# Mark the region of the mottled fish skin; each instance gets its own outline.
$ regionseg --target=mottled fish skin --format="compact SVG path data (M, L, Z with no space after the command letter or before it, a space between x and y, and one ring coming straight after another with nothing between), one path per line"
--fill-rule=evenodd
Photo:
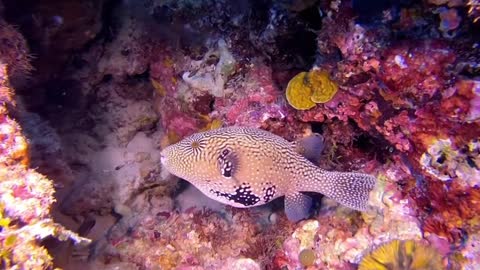
M362 211L366 209L370 191L375 187L376 179L372 176L360 173L348 173L327 171L318 167L297 152L295 144L269 132L259 129L243 127L227 127L194 134L173 145L166 147L161 153L161 161L165 168L171 173L190 182L210 198L235 207L245 208L265 204L278 197L285 196L285 209L289 219L295 221L305 218L311 201L308 197L300 192L315 192L323 194L350 208Z

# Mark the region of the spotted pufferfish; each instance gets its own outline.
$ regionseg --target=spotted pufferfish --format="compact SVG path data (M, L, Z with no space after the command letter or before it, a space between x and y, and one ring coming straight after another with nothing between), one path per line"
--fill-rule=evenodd
M193 134L177 143L166 147L161 152L161 163L171 173L191 183L208 197L225 204L241 208L253 207L265 204L279 197L284 196L285 211L288 219L295 222L308 217L312 202L312 198L301 192L311 192L320 193L350 208L361 211L366 210L368 204L369 194L376 184L376 178L370 175L361 173L329 171L319 168L306 157L312 156L312 142L318 141L318 136L294 142L290 142L279 136L261 129L242 127L226 127Z

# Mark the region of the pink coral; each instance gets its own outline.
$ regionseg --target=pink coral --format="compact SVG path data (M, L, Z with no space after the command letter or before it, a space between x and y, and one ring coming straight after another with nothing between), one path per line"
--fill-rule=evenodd
M261 63L256 63L248 72L241 88L237 89L233 95L225 98L217 99L215 105L215 109L222 115L226 117L225 122L229 125L240 125L260 127L262 123L269 119L276 119L280 121L286 120L287 111L282 105L278 103L282 96L282 92L275 85L272 78L270 68Z
M281 222L274 228L261 228L255 221L255 216L246 211L234 211L227 214L231 217L231 223L218 214L208 210L193 209L184 213L172 213L168 219L160 223L156 221L156 217L150 216L142 221L129 236L115 233L118 237L110 237L109 241L115 248L112 253L119 254L140 266L150 268L154 266L159 266L163 268L188 269L262 269L258 261L268 262L267 258L262 258L264 249L273 249L276 237L282 237L281 230L287 231L288 226L283 226L286 222ZM261 245L263 237L255 237L263 235L267 241L266 246ZM254 255L258 260L246 257L242 254ZM152 244L159 248L152 249ZM175 224L182 224L182 226L175 226ZM113 230L118 231L118 227Z
M167 49L157 47L154 51L154 55L156 55L156 58L151 60L150 69L150 73L151 79L156 81L158 85L156 88L158 95L164 95L167 93L174 93L176 89L176 74L175 65L172 59L173 53Z
M455 55L446 45L438 41L425 41L416 43L412 42L397 45L387 49L384 53L385 58L380 67L380 78L386 84L387 88L380 91L383 97L388 101L392 102L394 107L404 107L409 108L417 106L424 103L434 96L436 92L448 86L449 81L447 80L448 70L455 60Z

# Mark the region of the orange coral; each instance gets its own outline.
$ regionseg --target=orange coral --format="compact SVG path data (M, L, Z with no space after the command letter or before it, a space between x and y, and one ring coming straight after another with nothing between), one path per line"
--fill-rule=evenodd
M435 212L428 215L424 221L423 228L424 232L436 234L447 238L449 242L457 244L463 241L462 231L471 226L474 230L478 229L476 222L477 214L480 209L480 189L476 187L472 187L467 189L460 187L455 182L449 187L449 191L446 191L442 184L437 182L432 182L428 188L430 196L429 201L431 202Z

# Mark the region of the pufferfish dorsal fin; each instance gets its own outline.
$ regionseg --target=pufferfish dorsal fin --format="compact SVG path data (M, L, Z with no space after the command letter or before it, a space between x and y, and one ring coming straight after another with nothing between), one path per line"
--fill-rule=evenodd
M218 164L220 172L225 178L231 178L234 176L235 172L238 168L238 159L235 154L231 149L227 148L226 148L221 151L219 156L218 157Z
M296 152L309 160L314 163L317 163L320 159L322 152L324 148L324 137L320 134L314 133L310 135L293 142L291 142Z

